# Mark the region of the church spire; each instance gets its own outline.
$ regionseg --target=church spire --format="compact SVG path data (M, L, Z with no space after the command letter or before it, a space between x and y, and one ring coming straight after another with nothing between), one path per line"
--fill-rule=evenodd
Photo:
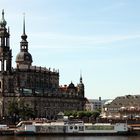
M4 19L4 8L2 11L2 19Z
M21 36L22 41L20 43L20 47L22 52L28 52L28 43L26 39L27 39L27 36L25 32L25 13L23 16L23 34Z
M23 14L23 32L22 37L21 35L22 40L26 41L27 37L26 33L25 32L25 14Z
M2 19L0 21L0 25L1 27L5 27L7 23L5 19L4 18L4 8L2 11Z
M25 32L25 15L23 15L23 32L21 36L21 40L22 39L20 43L20 52L17 54L16 59L17 67L20 67L21 65L25 65L29 67L30 65L31 67L32 61L32 57L30 53L28 51L28 41L26 40L27 38L27 36Z
M2 19L4 19L4 8L2 11Z
M80 83L82 83L82 72L80 70Z
M25 14L22 15L24 15L23 20L23 32L25 35Z

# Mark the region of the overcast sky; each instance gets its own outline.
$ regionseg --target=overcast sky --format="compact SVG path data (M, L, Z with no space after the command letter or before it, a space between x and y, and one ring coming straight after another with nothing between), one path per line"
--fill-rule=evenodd
M49 68L49 67L59 69L60 73L60 85L68 84L72 81L76 85L79 83L80 71L82 71L83 79L85 86L85 96L90 99L97 98L100 96L104 99L109 98L114 98L117 96L132 94L140 94L140 0L0 0L0 10L5 9L5 18L7 22L7 26L10 26L11 41L11 45L13 56L13 67L15 67L15 59L16 55L19 51L22 31L23 17L24 12L26 16L26 34L28 35L29 51L32 55L33 59L33 65L41 66Z

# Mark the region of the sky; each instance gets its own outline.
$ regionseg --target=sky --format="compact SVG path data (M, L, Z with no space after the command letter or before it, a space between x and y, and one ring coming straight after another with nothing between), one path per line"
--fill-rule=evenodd
M20 45L23 22L23 13L25 13L26 23L26 34L28 35L29 51L32 55L33 59L33 65L51 68L59 69L60 75L60 85L69 84L72 82L76 85L79 83L80 73L82 73L83 81L85 85L85 96L90 99L96 99L100 97L103 99L113 99L118 96L131 95L140 94L140 0L0 0L0 10L4 9L5 13L5 18L7 22L7 27L10 26L10 45L13 55L13 67L16 67L15 60L16 56L20 49Z

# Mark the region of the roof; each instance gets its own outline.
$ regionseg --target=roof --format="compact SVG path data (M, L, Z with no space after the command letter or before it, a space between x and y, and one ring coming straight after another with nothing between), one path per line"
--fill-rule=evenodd
M123 107L130 106L128 107L133 106L140 106L140 95L124 95L126 96L121 96L117 97L111 102L109 103L111 104L106 104L104 105L108 105L108 107Z

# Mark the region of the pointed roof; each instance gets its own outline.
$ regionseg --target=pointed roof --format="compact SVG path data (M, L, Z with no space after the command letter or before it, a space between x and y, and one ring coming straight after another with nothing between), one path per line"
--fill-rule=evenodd
M7 23L4 17L4 8L2 11L2 19L0 21L0 25L1 27L5 27Z
M22 40L26 41L27 37L27 36L25 32L25 13L23 16L23 32L22 37L21 35Z
M82 77L82 73L80 71L80 83L78 85L79 87L84 88L83 80Z
M82 74L80 72L80 83L82 83Z
M23 34L21 36L22 41L20 43L20 51L17 55L16 58L16 62L19 66L21 64L30 66L32 64L33 60L32 61L32 56L28 51L28 43L26 39L27 39L27 36L25 32L25 13L23 16Z

